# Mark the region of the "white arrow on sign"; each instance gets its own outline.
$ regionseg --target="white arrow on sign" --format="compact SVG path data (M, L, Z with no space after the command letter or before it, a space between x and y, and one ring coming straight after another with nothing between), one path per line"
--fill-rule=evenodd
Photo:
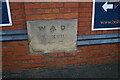
M107 12L108 9L113 9L113 4L108 4L108 2L107 2L102 6L105 11Z

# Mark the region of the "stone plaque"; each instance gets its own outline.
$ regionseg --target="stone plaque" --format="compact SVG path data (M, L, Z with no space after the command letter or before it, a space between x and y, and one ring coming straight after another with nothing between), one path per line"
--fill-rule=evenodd
M58 19L60 20L56 19L58 20L39 20L31 21L27 21L27 25L28 35L29 41L30 53L33 54L37 54L55 52L67 52L76 50L77 33L77 19Z

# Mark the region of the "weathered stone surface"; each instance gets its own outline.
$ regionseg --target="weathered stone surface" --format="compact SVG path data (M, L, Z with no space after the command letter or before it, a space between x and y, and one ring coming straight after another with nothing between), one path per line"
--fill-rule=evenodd
M62 19L58 20L43 20L27 21L28 36L29 38L29 45L31 54L39 54L43 53L58 52L65 52L72 51L76 50L77 32L77 19Z

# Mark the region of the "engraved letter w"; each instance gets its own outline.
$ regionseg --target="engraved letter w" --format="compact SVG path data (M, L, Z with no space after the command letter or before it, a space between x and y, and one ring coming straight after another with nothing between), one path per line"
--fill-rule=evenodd
M40 31L43 30L45 30L46 26L42 26L38 27Z

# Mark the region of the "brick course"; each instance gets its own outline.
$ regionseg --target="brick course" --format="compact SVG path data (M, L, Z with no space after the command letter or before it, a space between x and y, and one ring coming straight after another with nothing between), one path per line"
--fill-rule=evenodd
M116 62L118 61L118 57L120 50L120 46L117 44L107 44L99 45L83 46L79 46L77 51L69 53L64 53L66 52L60 53L52 53L36 55L30 55L29 52L28 41L14 41L12 42L3 42L2 45L2 53L3 59L2 57L3 63L2 61L3 67L3 72L12 71L16 71L27 70L37 68L46 69L53 68L51 69L57 68L61 68L77 66L83 65L100 64L112 62ZM31 2L33 3L10 3L11 10L12 14L13 26L2 27L2 30L25 30L26 28L26 21L29 20L44 20L63 19L72 19L77 18L78 20L78 35L93 35L102 34L117 33L120 31L119 30L99 31L91 31L92 11L92 3L78 2L80 3L37 3Z

